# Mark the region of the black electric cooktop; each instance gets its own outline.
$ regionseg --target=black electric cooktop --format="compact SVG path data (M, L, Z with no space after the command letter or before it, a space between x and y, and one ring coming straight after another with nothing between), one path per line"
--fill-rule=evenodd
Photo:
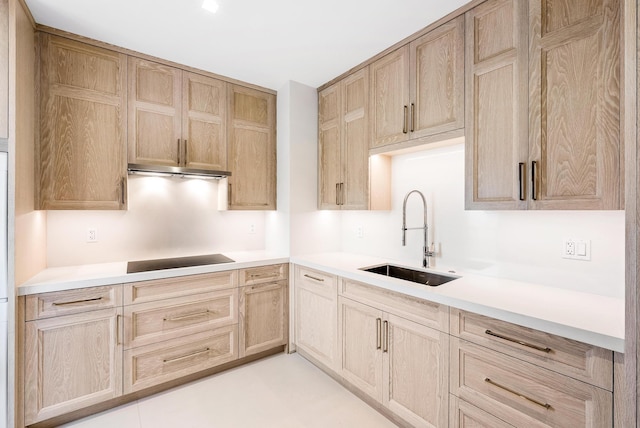
M134 261L129 261L127 265L127 273L132 273L143 272L167 269L189 267L225 263L231 263L235 261L221 254L209 254L211 255L206 255L183 257L159 259Z

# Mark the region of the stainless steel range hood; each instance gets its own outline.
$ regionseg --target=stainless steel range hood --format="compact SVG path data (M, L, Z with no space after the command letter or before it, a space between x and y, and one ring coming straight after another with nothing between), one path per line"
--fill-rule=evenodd
M128 174L134 174L164 176L189 177L211 179L222 179L232 175L230 171L218 171L188 168L184 167L162 166L156 165L134 164L129 163L128 166Z

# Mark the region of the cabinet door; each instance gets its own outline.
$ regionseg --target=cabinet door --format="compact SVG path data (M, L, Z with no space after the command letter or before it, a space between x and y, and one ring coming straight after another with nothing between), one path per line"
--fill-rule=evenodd
M40 117L40 166L39 198L40 209L125 209L126 151L126 100L125 95L126 57L122 54L42 33L40 51L40 88L41 94Z
M25 336L25 416L26 424L30 424L108 400L122 395L122 347L120 343L121 331L120 322L121 308L114 308L27 322Z
M340 355L340 373L343 378L380 402L383 398L383 354L382 350L384 346L382 334L382 311L345 298L339 297L339 333Z
M365 68L344 79L341 84L343 96L342 113L342 147L341 151L342 165L341 197L342 209L364 210L368 209L369 177L369 143L368 138L369 132L368 123L369 91L369 68Z
M537 163L534 170L535 176L530 209L620 209L622 205L622 185L620 127L620 0L597 0L586 2L578 2L567 0L540 0L529 2L531 50L530 69L530 160Z
M277 347L286 344L288 340L288 302L287 295L288 289L286 280L281 282L242 287L240 294L239 307L240 321L239 354L240 358Z
M178 69L134 57L128 57L128 80L129 84L128 105L128 157L129 163L176 166L183 164L183 151L181 141L181 93L182 71Z
M383 346L384 370L384 387L383 402L386 407L416 427L448 427L449 335L392 315L388 313L384 322L388 323L384 331L387 335L386 346Z
M182 137L184 141L184 152L182 158L186 167L198 169L217 170L227 170L226 147L226 120L227 84L223 81L187 72L183 72L182 104L183 108L182 117Z
M453 130L460 129L464 126L464 17L461 16L439 27L411 43L410 47L411 55L411 101L410 112L411 116L410 125L411 138L418 138Z
M463 400L458 399L455 395L450 395L450 410L451 422L449 426L452 428L513 428L513 426L508 424L476 407L467 403Z
M526 167L528 148L527 120L527 63L526 2L515 0L489 0L466 13L466 45L465 160L465 209L526 209Z
M371 122L372 129L371 148L378 147L407 140L409 135L409 47L408 45L387 55L370 65L371 83L370 89L371 97Z
M8 0L0 0L0 139L8 139L8 112L9 98L8 94L9 86L8 80L9 72L8 59L9 61L9 31L8 27L9 21L9 15Z
M317 271L297 266L295 278L295 336L297 348L307 353L319 362L332 369L336 369L337 355L338 316L337 311L337 277Z
M230 85L229 114L230 118L228 147L229 161L229 168L232 174L229 178L229 191L228 200L230 209L253 210L276 210L276 141L275 137L276 115L276 99L275 95L235 85Z
M319 166L318 188L318 205L320 209L339 209L341 204L339 200L342 164L341 156L342 110L342 84L338 82L318 94L319 108L318 162Z

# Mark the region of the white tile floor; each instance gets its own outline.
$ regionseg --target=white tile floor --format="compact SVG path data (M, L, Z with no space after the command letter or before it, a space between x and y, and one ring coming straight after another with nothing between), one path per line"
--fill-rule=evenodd
M378 413L298 354L280 354L157 394L63 426L70 428L250 428L336 428L343 427L392 428L394 424Z

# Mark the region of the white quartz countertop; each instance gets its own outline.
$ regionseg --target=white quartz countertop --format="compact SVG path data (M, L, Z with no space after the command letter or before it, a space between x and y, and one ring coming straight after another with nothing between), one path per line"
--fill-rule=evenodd
M460 278L436 287L424 286L364 271L359 268L388 263L402 265L380 258L342 253L328 253L315 255L290 257L290 262L372 285L513 323L619 352L624 352L625 314L625 303L623 299L591 294L505 279L457 272ZM451 275L445 271L432 270L433 272Z
M41 293L89 287L124 283L164 278L248 268L271 264L288 263L289 258L262 251L249 251L245 252L226 252L222 253L236 262L191 267L167 269L127 274L127 261L119 262L48 268L33 277L25 283L18 287L17 292L18 296Z

